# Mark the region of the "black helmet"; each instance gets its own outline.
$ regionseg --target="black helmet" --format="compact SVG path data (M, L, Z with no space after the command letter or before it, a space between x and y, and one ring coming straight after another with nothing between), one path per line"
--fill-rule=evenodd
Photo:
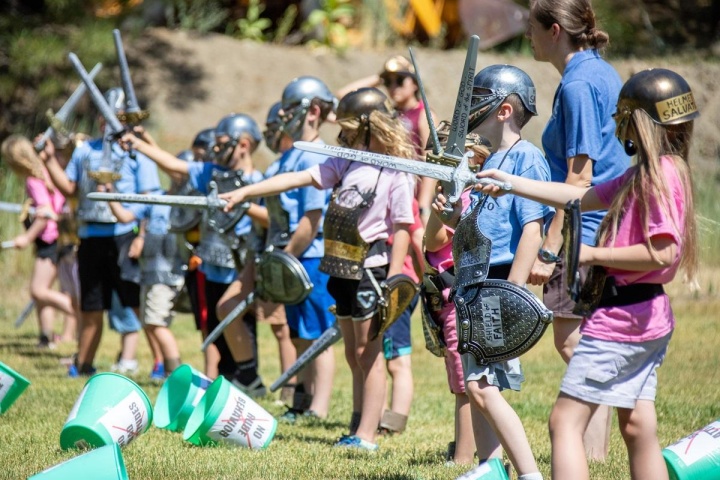
M390 115L394 115L395 111L389 101L385 94L376 88L362 88L346 94L339 102L336 113L336 118L339 123L345 120L357 119L363 124L368 123L371 112L376 111Z
M699 113L691 90L685 79L678 74L670 70L660 68L644 70L635 74L625 83L620 92L617 105L617 110L614 116L617 124L616 135L623 140L625 129L632 113L638 109L644 111L655 123L663 125L673 125L689 121L698 117Z
M504 101L509 95L514 94L518 95L526 109L534 115L537 115L536 102L536 91L533 81L523 70L511 65L492 65L481 70L474 78L470 118L468 125L468 131L472 131L486 119L498 105ZM484 109L483 113L478 113Z

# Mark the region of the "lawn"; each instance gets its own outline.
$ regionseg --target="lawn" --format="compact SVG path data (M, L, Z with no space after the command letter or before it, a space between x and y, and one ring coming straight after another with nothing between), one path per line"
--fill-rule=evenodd
M226 446L196 447L183 441L181 435L152 427L122 451L130 478L137 479L398 479L451 479L466 471L468 467L446 467L443 454L453 434L453 399L448 391L443 363L424 349L420 321L413 319L414 350L412 356L416 395L406 433L379 439L380 451L376 454L357 453L331 448L334 441L345 432L350 415L350 377L340 349L336 347L337 371L332 408L328 420L280 426L268 448L259 452ZM22 479L78 454L74 451L59 450L60 430L86 380L67 378L61 359L72 353L72 346L62 346L54 351L39 351L35 348L37 327L32 316L19 330L13 327L14 319L27 298L18 281L5 277L0 283L6 294L0 310L0 360L27 377L33 383L0 419L0 479ZM717 320L720 302L715 293L717 275L704 276L702 294L689 294L681 285L670 288L679 322L665 363L659 371L660 383L657 405L661 445L669 444L720 417L719 362L720 324ZM550 477L550 446L546 424L564 368L552 345L552 332L549 328L540 343L522 358L527 380L521 393L507 393L507 397L522 418L543 475ZM606 480L629 478L626 452L615 421L613 427L610 458L604 463L591 463L591 477ZM199 336L189 315L180 315L172 327L182 347L184 361L198 368L202 367ZM269 385L279 374L276 347L267 327L260 326L261 373ZM134 378L154 403L160 387L149 380L151 361L146 344L140 348L141 371ZM101 371L109 368L119 348L119 335L106 330L96 365ZM259 404L277 416L284 408L275 404L275 396L259 400Z

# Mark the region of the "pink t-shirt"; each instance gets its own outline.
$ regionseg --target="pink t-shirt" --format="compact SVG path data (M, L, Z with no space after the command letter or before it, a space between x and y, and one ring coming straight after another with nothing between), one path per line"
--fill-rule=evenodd
M647 272L629 271L607 268L608 276L615 277L617 285L622 286L637 283L665 284L673 280L678 268L682 252L685 214L684 197L684 187L670 157L661 157L661 166L663 175L671 196L669 200L655 196L639 200L646 203L649 211L648 228L650 237L665 236L672 238L677 247L677 256L669 267ZM584 320L581 331L584 335L603 340L626 342L643 342L663 337L673 330L675 321L667 295L661 295L650 300L629 306L600 308ZM637 198L630 198L624 215L619 226L614 246L621 247L639 244L645 244L647 240L643 230ZM633 166L621 176L613 180L596 186L595 190L600 200L609 206L614 196L635 170Z
M405 224L412 225L414 221L412 206L414 181L410 175L390 169L381 169L377 167L357 162L352 162L338 158L330 158L323 163L307 169L314 181L324 188L332 188L342 179L341 194L337 200L340 205L352 208L360 203L360 195L349 190L355 188L363 194L375 191L375 196L372 205L364 211L359 220L358 227L360 234L364 241L370 244L378 240L386 240L392 232L394 224ZM365 267L374 267L388 264L387 254L368 257L365 262Z
M50 206L55 213L59 215L62 211L65 201L64 197L57 188L49 192L44 180L33 177L27 177L26 182L26 191L29 197L32 201L32 205L37 208L45 206ZM37 238L49 244L57 240L59 236L57 221L48 219L46 227ZM44 174L49 178L48 172L44 169Z

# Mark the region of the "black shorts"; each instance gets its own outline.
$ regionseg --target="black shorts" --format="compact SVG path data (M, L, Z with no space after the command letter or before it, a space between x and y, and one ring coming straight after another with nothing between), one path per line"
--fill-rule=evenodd
M35 245L35 252L36 258L41 259L48 259L52 261L52 263L56 265L59 257L58 254L57 242L47 243L42 240L38 238L34 241Z
M139 308L140 304L140 288L138 284L122 280L120 275L119 254L125 244L130 243L135 238L135 234L131 232L117 237L99 237L82 239L78 249L78 268L80 284L81 310L86 312L90 311L109 310L111 306L112 290L116 291L124 307Z
M345 318L350 317L355 321L362 321L370 319L376 314L378 305L378 297L376 289L373 285L367 274L367 269L363 269L363 275L361 280L350 280L330 276L327 286L327 290L336 302L336 315L340 318ZM370 269L378 284L386 279L388 266L375 267Z

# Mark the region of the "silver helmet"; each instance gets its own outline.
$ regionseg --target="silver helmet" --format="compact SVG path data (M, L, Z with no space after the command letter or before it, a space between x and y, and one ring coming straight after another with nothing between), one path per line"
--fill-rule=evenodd
M220 120L214 130L216 144L214 148L215 154L215 162L222 165L226 164L229 160L234 150L243 135L247 135L254 141L257 146L262 140L262 134L256 122L249 116L245 114L230 114ZM221 144L218 139L225 136L229 136L229 140Z
M196 156L195 161L212 161L214 156L214 148L216 143L215 138L215 128L208 128L200 131L194 139L191 147Z
M263 133L264 139L267 146L275 153L279 153L281 136L283 131L282 124L282 120L280 114L281 106L281 102L275 102L270 108L267 115L266 124L266 128Z
M536 91L533 81L523 70L511 65L492 65L481 70L474 79L471 111L468 126L468 132L472 131L479 125L511 94L516 94L521 100L525 109L537 116L536 101Z
M286 86L283 92L281 101L282 115L282 123L283 131L293 138L293 140L299 140L302 135L302 127L306 116L313 100L317 99L328 104L335 105L336 99L330 90L320 79L310 76L302 76L294 79Z
M119 87L113 87L105 92L104 97L106 101L115 114L125 110L126 106L125 99L125 94L123 89Z

